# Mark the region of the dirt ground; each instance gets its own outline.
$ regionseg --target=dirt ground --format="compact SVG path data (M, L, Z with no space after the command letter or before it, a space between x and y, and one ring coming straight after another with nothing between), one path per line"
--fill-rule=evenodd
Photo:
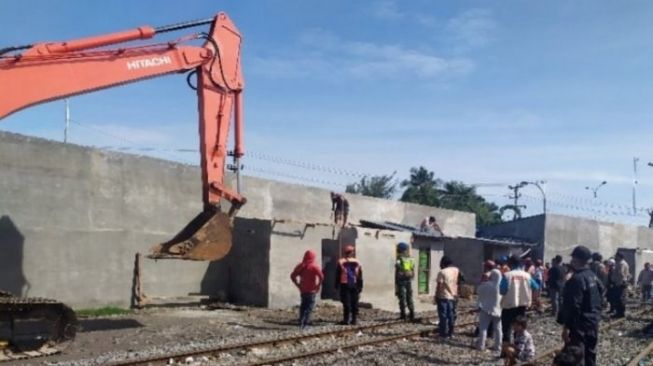
M57 364L75 360L88 360L79 364L100 364L106 354L106 360L122 352L133 352L148 348L160 348L169 349L172 345L183 344L199 347L206 345L246 341L268 337L272 334L284 333L297 330L297 308L281 310L227 306L210 309L205 306L197 306L173 308L155 308L136 310L129 314L118 316L80 318L81 328L78 332L75 341L62 354L29 360L4 363L4 365L49 364ZM341 307L323 301L315 310L312 324L316 327L332 326L341 319ZM396 319L396 314L374 309L362 308L360 316L361 322Z
M169 308L152 308L134 311L128 315L84 318L80 319L81 328L73 344L60 355L7 363L3 365L102 365L118 359L137 358L163 352L182 351L284 336L298 332L296 308L280 310L221 305L212 309L205 306L192 306ZM432 340L422 339L415 342L400 342L380 348L363 349L356 351L356 362L350 364L381 364L394 359L394 364L495 364L490 355L478 353L470 348L473 339L467 330L456 337L456 343L440 344ZM613 359L615 349L619 349L625 360L650 341L647 337L624 337L625 333L633 329L620 329L603 338L600 355L604 364L620 364L622 360L606 363L606 358ZM532 331L542 351L558 343L559 328L550 317L534 315ZM313 327L317 330L332 329L341 318L341 310L338 303L321 302L313 315ZM369 308L361 308L360 320L362 324L373 321L396 319L398 314ZM339 361L337 354L304 361L299 364L332 364ZM473 308L473 301L460 303L460 312ZM649 316L631 327L640 328L653 319ZM435 311L419 314L426 317L435 316ZM633 349L628 352L623 351L628 347Z

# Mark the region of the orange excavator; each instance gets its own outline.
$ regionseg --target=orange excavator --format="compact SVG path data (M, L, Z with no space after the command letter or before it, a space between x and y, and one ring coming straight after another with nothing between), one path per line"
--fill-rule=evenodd
M171 240L153 246L150 258L218 261L229 252L232 244L232 220L237 211L247 201L240 193L240 160L244 154L243 139L242 91L244 86L240 57L242 37L237 28L224 12L212 18L159 27L143 26L135 29L104 35L61 42L48 42L0 48L0 119L24 108L40 103L174 73L188 73L187 82L197 93L198 100L203 210ZM16 297L10 294L0 292L0 358L13 359L59 352L74 338L77 322L73 311L62 303L48 299ZM150 39L160 34L210 24L209 32L196 33L174 40L150 44L120 45L127 42ZM237 179L237 191L230 189L224 185L225 169L235 171ZM227 151L229 129L234 120L234 149ZM228 213L220 209L222 200L230 201L231 205ZM227 156L233 156L233 164L226 164ZM196 86L192 85L192 77L196 75Z

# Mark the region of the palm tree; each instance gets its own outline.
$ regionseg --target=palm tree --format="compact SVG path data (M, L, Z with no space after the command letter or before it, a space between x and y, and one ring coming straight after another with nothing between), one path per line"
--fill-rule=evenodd
M361 178L360 182L346 185L346 192L351 193L374 197L389 199L391 199L397 188L397 183L394 178L396 171L390 175L372 176L365 176Z
M421 204L431 206L440 206L440 198L438 190L442 186L442 182L440 179L436 179L433 172L429 171L421 165L419 168L411 168L410 173L410 178L401 182L401 187L406 189L402 195L401 201Z
M440 191L442 198L442 206L440 207L456 210L471 212L476 214L476 223L478 227L491 225L502 222L501 215L498 210L498 206L493 203L489 203L481 196L477 194L474 186L469 186L457 181L451 181L444 184L444 189Z

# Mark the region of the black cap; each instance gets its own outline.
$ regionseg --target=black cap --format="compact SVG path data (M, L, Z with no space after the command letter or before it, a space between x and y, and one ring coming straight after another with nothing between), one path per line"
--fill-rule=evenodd
M587 261L591 258L592 254L590 250L587 247L580 245L576 247L575 247L571 254L572 257L583 261Z

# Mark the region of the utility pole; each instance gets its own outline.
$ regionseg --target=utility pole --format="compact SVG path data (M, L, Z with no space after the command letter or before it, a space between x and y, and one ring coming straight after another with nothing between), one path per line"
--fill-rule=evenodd
M544 180L540 180L542 181L531 181L533 182L527 181L522 181L519 185L525 186L529 184L536 186L540 191L543 197L543 214L545 214L546 216L547 210L547 203L545 187L546 181Z
M508 186L509 189L513 191L513 196L509 197L510 198L514 200L514 210L513 221L517 219L518 217L518 212L521 206L518 205L518 200L521 196L520 192L519 194L519 189L523 187L527 184L526 182L522 182L513 186ZM521 215L519 215L519 218L521 218Z
M636 216L637 214L636 195L636 191L638 182L637 173L637 164L639 160L639 158L634 156L633 161L633 174L634 172L633 181L632 197L633 211L633 216Z
M67 97L65 100L65 118L64 137L64 143L67 143L68 137L68 132L70 120L70 115L69 100Z

